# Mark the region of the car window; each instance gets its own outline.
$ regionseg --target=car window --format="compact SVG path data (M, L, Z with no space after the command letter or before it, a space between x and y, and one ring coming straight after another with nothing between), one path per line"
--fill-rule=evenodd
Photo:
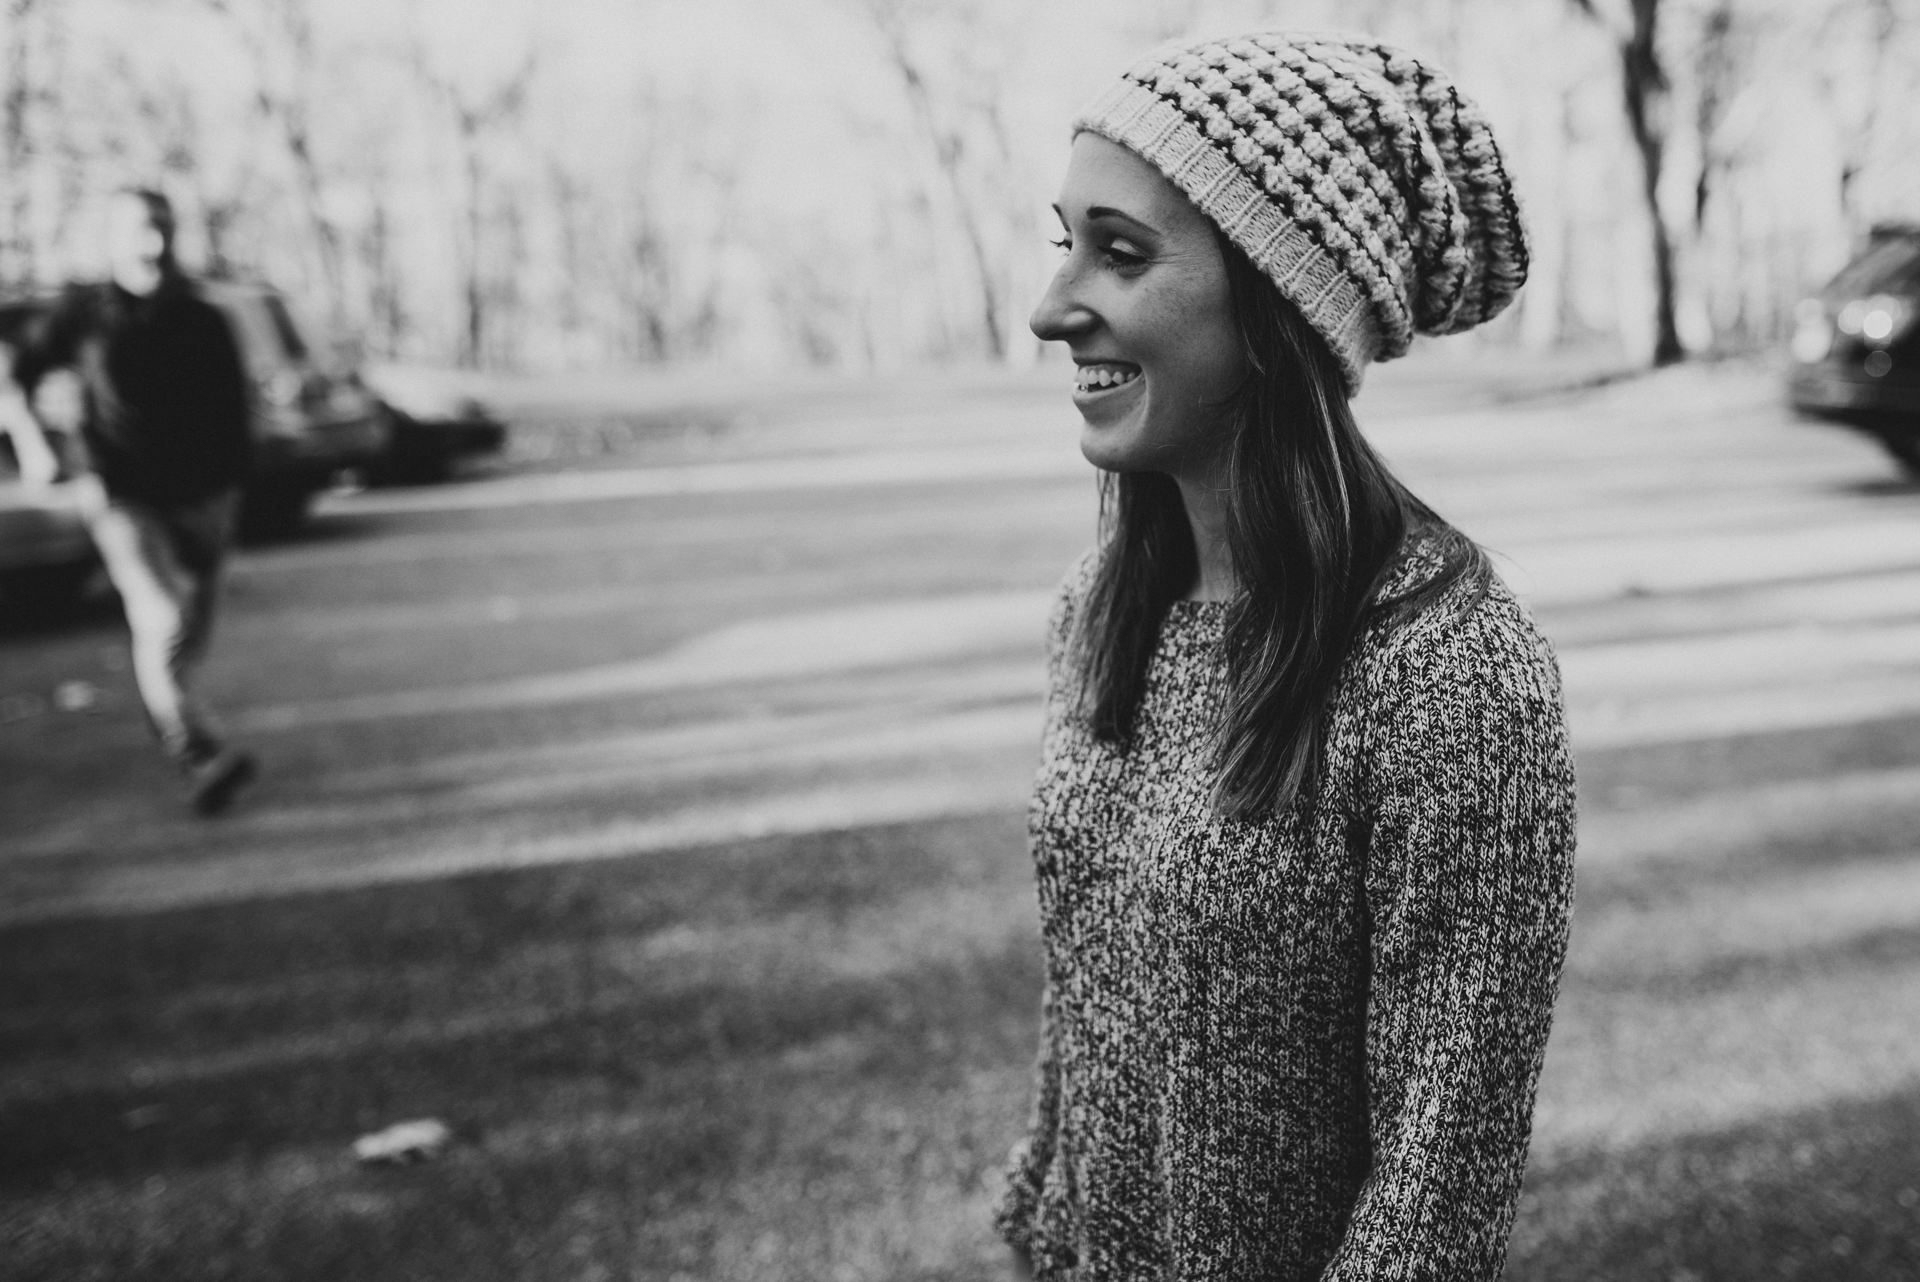
M279 363L278 343L269 321L249 296L221 298L221 309L229 319L248 365L256 372L269 368Z
M264 306L279 339L281 349L296 361L306 360L309 355L308 347L284 300L277 295L268 294L263 298Z
M1834 279L1831 288L1837 293L1861 295L1884 292L1909 292L1920 288L1920 237L1890 236L1872 244L1862 256L1851 263Z
M14 303L0 306L0 342L10 342L30 324L40 309L30 304Z

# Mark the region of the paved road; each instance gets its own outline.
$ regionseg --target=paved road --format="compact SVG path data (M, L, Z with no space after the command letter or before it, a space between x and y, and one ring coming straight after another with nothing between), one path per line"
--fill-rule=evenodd
M1092 533L1093 497L1059 381L1021 376L759 391L735 431L668 436L620 462L330 499L304 541L244 553L237 565L208 690L269 771L237 813L213 825L190 820L145 746L110 602L80 619L13 625L0 633L0 921L424 876L474 866L618 856L734 835L1016 807L1024 797L1036 724L1039 637L1052 583ZM1583 860L1651 858L1685 839L1726 843L1863 814L1915 817L1920 759L1691 781L1675 790L1623 766L1650 751L1920 718L1920 498L1865 444L1788 420L1764 374L1726 367L1685 371L1578 392L1480 404L1456 371L1382 371L1361 403L1364 421L1417 488L1488 545L1559 644L1585 774Z

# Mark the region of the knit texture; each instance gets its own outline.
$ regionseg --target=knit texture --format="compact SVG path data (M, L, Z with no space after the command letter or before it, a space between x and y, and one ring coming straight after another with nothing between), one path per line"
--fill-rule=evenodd
M1514 189L1485 117L1442 72L1389 46L1360 38L1275 31L1164 49L1136 64L1076 118L1075 131L1090 130L1138 153L1168 177L1267 274L1333 348L1351 391L1358 390L1366 363L1402 355L1416 333L1441 335L1471 328L1501 311L1527 277L1528 250Z
M1213 813L1209 760L1224 689L1222 604L1176 602L1164 624L1130 740L1123 748L1095 739L1071 711L1076 678L1066 648L1090 570L1070 575L1053 619L1044 753L1029 821L1047 966L1037 1087L1030 1133L1016 1148L997 1227L1032 1259L1039 1280L1174 1279L1470 1282L1499 1275L1525 1162L1533 1100L1569 925L1574 837L1573 778L1554 658L1525 611L1497 580L1479 602L1454 586L1408 621L1365 630L1344 667L1330 709L1317 784L1280 813L1243 821ZM1405 559L1387 592L1434 572L1432 562Z

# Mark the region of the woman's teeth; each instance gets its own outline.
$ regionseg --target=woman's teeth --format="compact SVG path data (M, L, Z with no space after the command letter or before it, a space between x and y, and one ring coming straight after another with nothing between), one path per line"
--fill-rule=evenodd
M1140 369L1129 366L1100 365L1080 366L1077 372L1077 389L1084 392L1128 383L1139 377Z

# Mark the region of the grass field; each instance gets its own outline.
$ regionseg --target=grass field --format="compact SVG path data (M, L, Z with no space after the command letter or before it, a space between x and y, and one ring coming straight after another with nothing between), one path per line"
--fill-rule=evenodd
M1024 1114L1038 962L1020 822L1010 815L757 842L638 859L147 915L47 923L0 932L5 1110L0 1116L1 1272L11 1278L956 1279L1000 1277L1001 1254L984 1226L999 1161ZM1866 877L1905 870L1864 849L1809 888L1792 862L1589 869L1510 1279L1822 1279L1920 1276L1920 1091L1866 1091L1862 1059L1914 1057L1916 935L1894 930L1824 953L1803 938L1765 957L1728 940L1783 937L1766 916L1871 912ZM357 1167L348 1146L364 1130L423 1115L446 1119L458 1138L440 1160L395 1170ZM1769 1019L1825 1040L1768 1064ZM1804 1102L1768 1094L1773 1073L1789 1073ZM1860 1022L1848 1046L1827 1031Z
M982 1229L988 1182L1021 1114L1038 971L1016 821L1010 819L755 844L640 860L142 917L53 924L0 934L8 1104L0 1127L8 1276L57 1278L748 1278L956 1276L998 1257ZM404 1169L359 1169L347 1149L356 1133L416 1115L445 1118L459 1137L443 1160Z

